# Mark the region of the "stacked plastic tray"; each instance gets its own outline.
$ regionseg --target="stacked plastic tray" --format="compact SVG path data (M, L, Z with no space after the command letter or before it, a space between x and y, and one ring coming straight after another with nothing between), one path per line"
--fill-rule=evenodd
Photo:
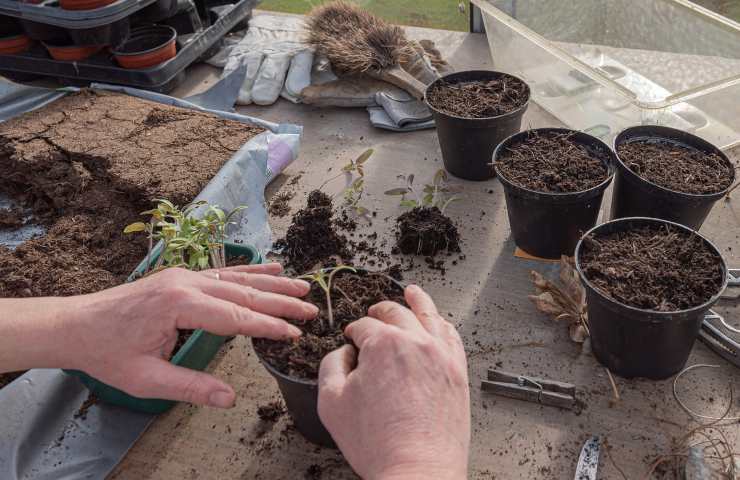
M194 62L212 55L220 47L222 39L229 31L244 26L258 0L241 0L235 3L223 3L224 0L118 0L105 4L107 0L41 0L0 0L0 74L14 80L23 81L49 76L65 85L83 86L93 82L112 83L163 92L171 91L182 79L185 68ZM134 33L154 26L176 32L176 52L173 57L155 65L142 68L124 68L112 53L131 38ZM52 58L53 47L63 45L66 50L85 58Z

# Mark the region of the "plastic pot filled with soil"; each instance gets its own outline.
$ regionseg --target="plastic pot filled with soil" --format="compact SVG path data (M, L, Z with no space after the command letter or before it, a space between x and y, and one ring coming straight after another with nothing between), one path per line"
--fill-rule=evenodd
M615 148L618 159L611 211L611 218L639 216L665 219L685 225L696 230L700 228L716 201L726 195L734 183L736 174L733 165L722 151L705 140L683 131L661 126L640 126L625 129L615 138Z
M516 245L527 253L541 258L558 258L562 255L572 256L575 248L583 233L596 224L604 192L613 177L614 152L600 140L585 133L559 128L544 128L531 130L516 134L502 142L496 149L493 156L493 167L504 188L510 226Z
M493 173L489 166L491 155L496 147L501 141L520 130L523 115L529 104L530 90L527 84L519 78L503 73L491 71L465 71L447 75L430 84L426 91L425 100L434 118L443 158L445 169L455 176L469 180L486 180L491 178Z
M118 64L124 68L131 69L140 69L153 67L176 57L176 43L177 33L175 29L166 25L153 25L133 29L128 39L112 52Z
M305 332L298 340L290 342L261 339L253 339L254 349L267 370L276 380L297 430L309 441L324 446L335 446L331 436L321 422L317 411L318 393L317 379L320 363L325 355L349 342L344 333L344 328L350 323L366 315L369 307L383 300L389 300L404 303L403 287L398 281L383 273L345 267L322 269L306 277L312 281L312 287L305 300L318 306L320 310L318 318L297 326Z
M685 226L665 220L635 217L615 220L594 228L585 235L578 245L575 256L576 266L586 290L588 319L592 348L596 358L613 372L624 377L644 377L652 379L665 379L679 372L685 365L701 326L705 313L718 299L728 282L727 267L718 250L705 238Z
M30 49L33 42L26 34L13 34L7 35L4 33L0 33L0 55L12 55L22 53Z
M82 61L101 51L106 46L100 45L92 45L84 46L74 45L71 41L58 44L44 42L44 45L53 59L61 61Z

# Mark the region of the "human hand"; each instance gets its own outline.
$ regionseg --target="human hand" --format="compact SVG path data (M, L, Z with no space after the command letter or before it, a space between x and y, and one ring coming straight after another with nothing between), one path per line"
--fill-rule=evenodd
M182 269L168 269L137 281L94 294L78 297L69 297L67 308L75 318L73 332L67 337L76 343L70 349L69 367L84 371L97 379L137 397L169 399L226 408L234 405L235 393L229 385L209 374L173 365L169 361L178 337L178 329L203 329L217 335L244 335L276 339L298 337L302 332L281 318L305 320L315 317L319 311L315 306L295 298L305 296L310 288L308 282L275 276L283 270L279 263L194 272Z
M368 316L350 324L345 331L359 350L359 356L350 344L327 355L322 362L319 375L319 415L348 462L361 477L367 479L411 478L458 479L466 478L470 432L469 391L466 358L461 340L453 325L447 322L439 315L431 298L418 286L408 286L404 294L410 310L393 302L382 302L370 308Z

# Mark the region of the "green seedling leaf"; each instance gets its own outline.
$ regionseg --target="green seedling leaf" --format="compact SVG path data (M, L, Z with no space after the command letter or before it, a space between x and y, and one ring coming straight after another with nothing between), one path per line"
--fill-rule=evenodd
M135 222L125 227L124 231L122 232L125 234L129 234L133 233L146 231L147 227L145 223L141 222Z
M410 192L409 188L405 187L401 187L403 188L396 188L388 190L384 192L385 195L394 196L405 195L409 193L411 193Z
M400 202L401 207L414 208L418 206L418 201L414 200L405 199Z
M355 162L356 164L361 165L363 164L373 155L374 151L373 149L368 149L359 156Z

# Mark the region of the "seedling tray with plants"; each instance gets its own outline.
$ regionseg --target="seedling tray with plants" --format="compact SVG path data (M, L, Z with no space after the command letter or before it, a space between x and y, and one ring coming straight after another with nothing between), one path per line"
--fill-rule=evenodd
M230 8L212 8L206 13L213 17L210 26L199 31L179 31L176 56L159 64L142 68L129 69L119 66L108 51L104 50L84 60L72 62L50 59L46 48L39 44L34 44L28 52L9 55L0 55L0 72L11 76L41 76L59 79L62 83L80 86L96 82L122 85L163 92L171 91L182 78L185 68L211 52L213 47L231 30L250 15L258 0L240 0Z

